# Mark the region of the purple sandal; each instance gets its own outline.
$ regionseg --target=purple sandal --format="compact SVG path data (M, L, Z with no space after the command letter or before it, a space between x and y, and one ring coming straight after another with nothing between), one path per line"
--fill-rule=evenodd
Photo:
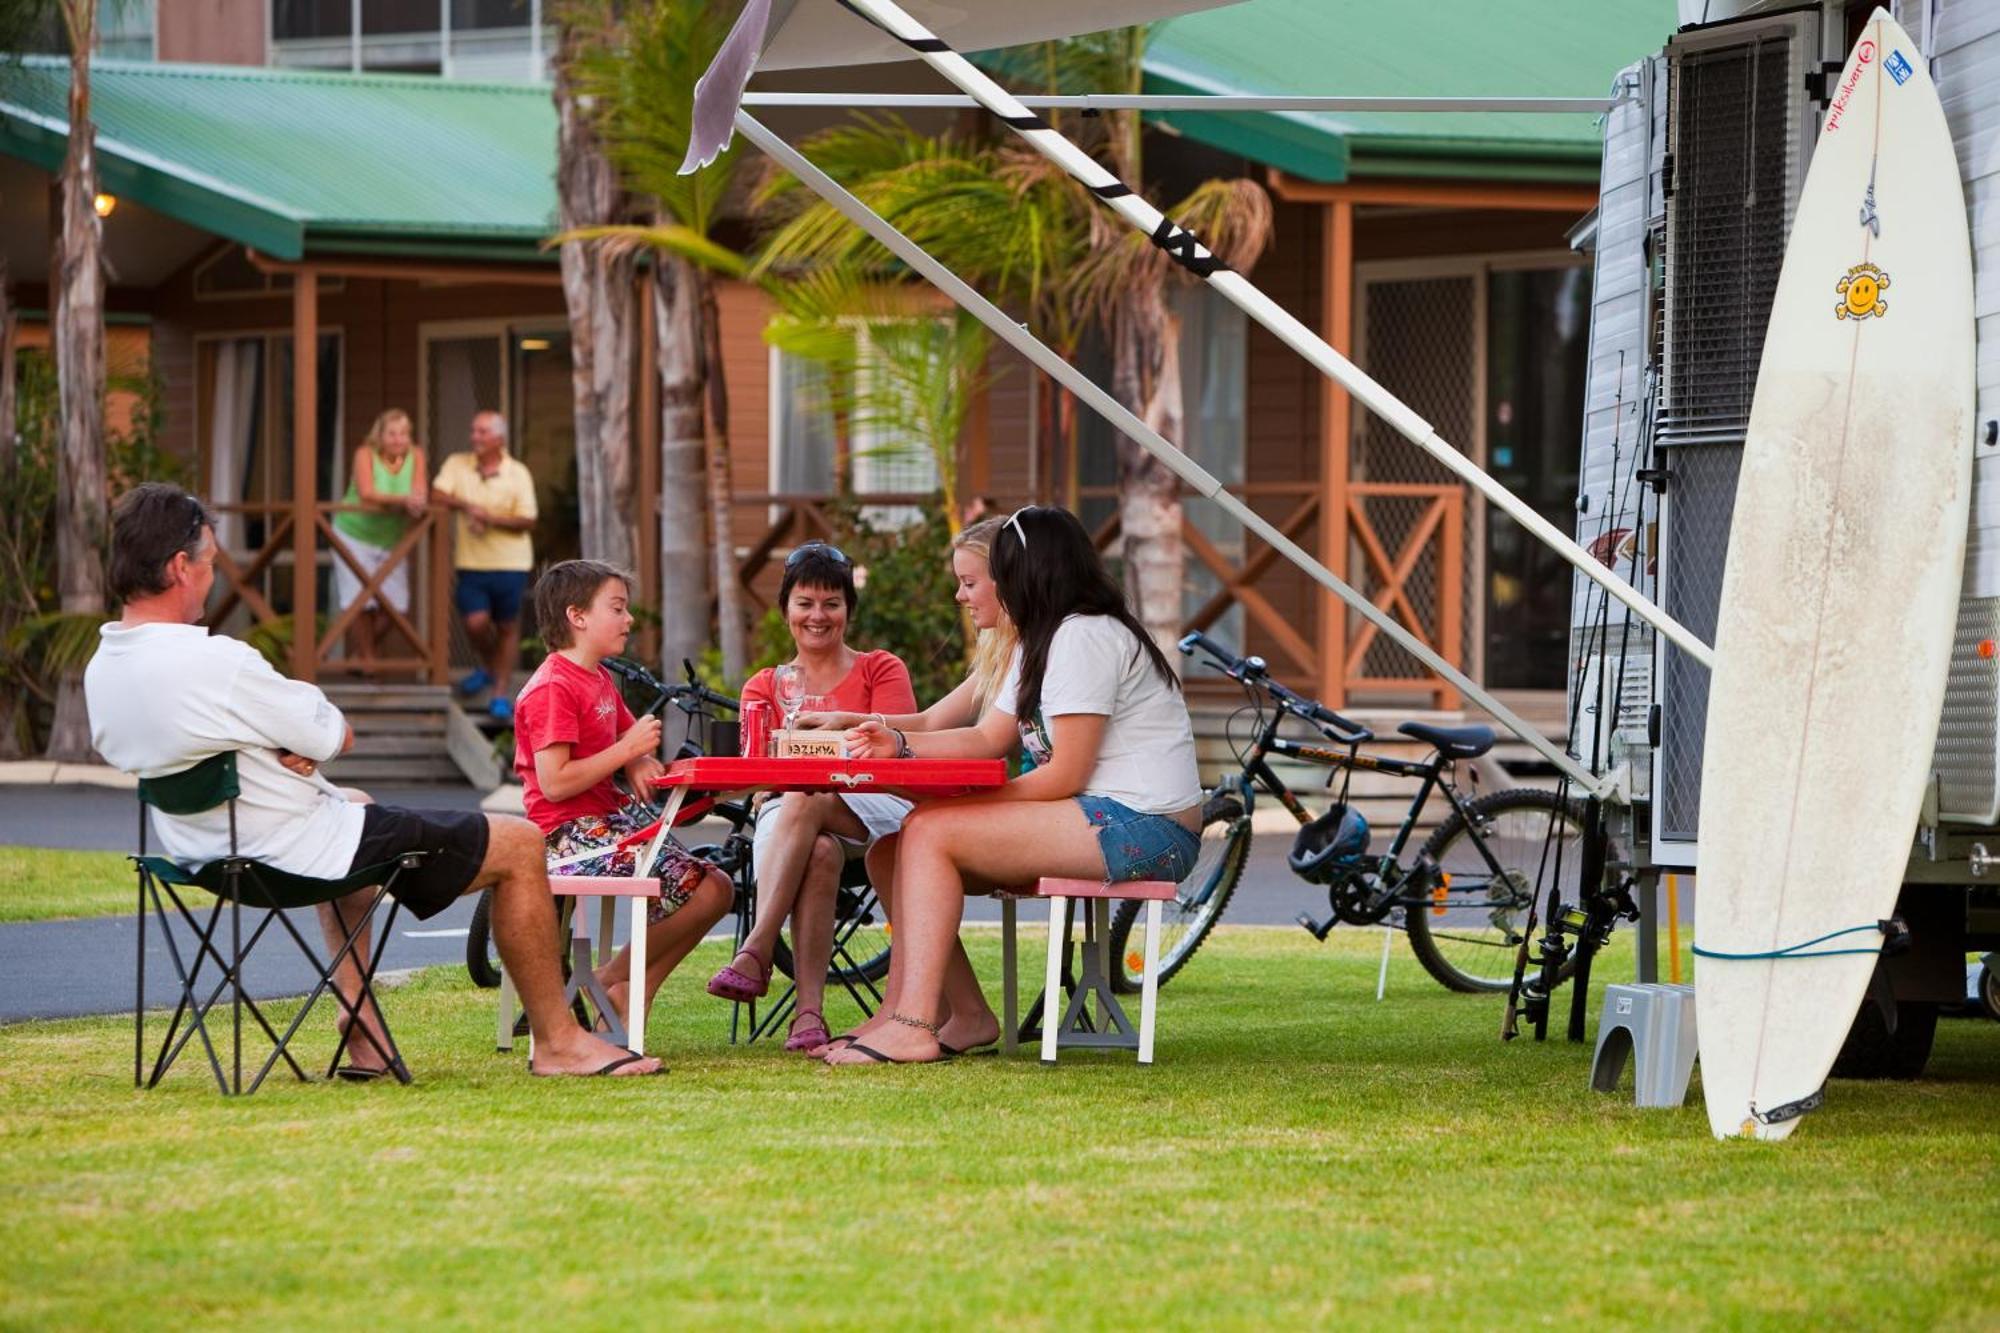
M790 1024L784 1049L788 1051L809 1052L828 1043L830 1036L821 1014L814 1010L802 1010L795 1014Z
M764 975L753 976L735 967L733 958L731 963L722 967L708 982L706 987L708 994L738 1003L747 1003L766 995L769 988L769 966L759 963ZM756 958L744 950L737 954L735 958Z

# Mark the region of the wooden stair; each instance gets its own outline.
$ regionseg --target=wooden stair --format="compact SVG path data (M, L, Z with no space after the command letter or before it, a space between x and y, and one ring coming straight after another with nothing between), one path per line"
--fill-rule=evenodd
M354 748L324 767L327 776L335 782L365 787L371 784L399 786L458 785L469 783L488 791L499 782L499 767L486 740L458 706L449 687L411 684L333 684L321 686L328 697L343 713L356 734Z

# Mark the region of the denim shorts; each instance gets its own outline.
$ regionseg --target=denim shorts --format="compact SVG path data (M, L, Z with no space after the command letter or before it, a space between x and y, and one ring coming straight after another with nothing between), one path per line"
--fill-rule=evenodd
M1107 882L1154 880L1177 882L1191 873L1200 847L1200 837L1169 816L1143 813L1107 797L1084 795L1075 798L1092 827L1097 830L1100 848L1105 861Z
M519 620L529 576L526 571L460 570L457 574L455 603L462 616L486 611L496 623L508 624Z

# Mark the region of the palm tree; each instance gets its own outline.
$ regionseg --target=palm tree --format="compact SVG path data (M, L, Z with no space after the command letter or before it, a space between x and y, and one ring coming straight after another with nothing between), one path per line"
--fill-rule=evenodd
M1108 333L1113 355L1112 394L1171 440L1180 436L1183 419L1176 319L1167 302L1168 283L1187 280L1162 251L1105 216L1090 194L1065 172L1024 146L973 142L958 134L924 137L894 119L863 118L815 136L807 146L816 163L913 239L1001 300L1026 311L1058 351L1071 356L1093 324ZM1138 445L1119 442L1119 512L1127 587L1148 630L1165 646L1180 635L1184 564L1178 482L1171 472ZM1020 49L1001 62L1002 76L1025 90L1050 92L1139 90L1145 30L1134 28ZM1246 269L1268 245L1273 228L1269 198L1255 181L1240 178L1208 180L1168 210L1227 264ZM885 254L826 204L799 206L766 244L766 263L889 263ZM1143 182L1140 123L1135 112L1095 116L1057 112L1054 123L1136 188ZM759 198L781 206L792 187L768 180Z
M571 73L577 93L597 102L594 126L625 185L652 217L649 224L600 226L567 231L562 239L651 247L658 372L661 380L661 478L662 660L675 669L682 657L698 657L708 638L707 609L699 583L677 575L702 566L701 479L704 456L713 572L717 595L717 633L727 677L740 678L746 661L744 604L734 555L728 400L723 376L714 274L740 275L746 262L713 238L738 168L733 152L691 177L676 174L689 136L694 85L727 32L727 14L700 0L664 0L625 8L622 17L607 0L584 0L567 16L581 38Z
M582 555L630 568L636 548L625 503L631 491L632 337L637 316L633 256L614 247L570 240L560 246L562 281L571 335L575 434ZM569 5L557 12L560 28L553 93L558 115L558 165L559 224L564 232L627 220L629 202L604 151L589 99L578 92L575 75L586 41L603 35L614 16Z
M107 525L106 474L103 439L105 378L103 311L104 289L100 221L95 210L94 128L90 119L90 56L96 38L97 0L62 0L60 11L69 47L68 145L57 183L61 214L51 261L52 330L59 380L61 436L58 464L56 537L59 605L65 615L102 617L105 611L103 548ZM70 670L61 677L46 758L85 761L93 756L80 670Z

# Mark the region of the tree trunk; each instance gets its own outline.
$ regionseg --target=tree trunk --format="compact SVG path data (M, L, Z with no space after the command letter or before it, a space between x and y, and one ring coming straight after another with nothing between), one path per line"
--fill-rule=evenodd
M0 491L12 491L18 455L16 391L16 320L5 256L0 256ZM27 692L13 680L4 680L6 698L0 702L0 761L24 758L27 750L25 718ZM0 604L0 644L7 641L22 607Z
M562 283L570 326L581 548L583 556L632 569L636 552L632 511L632 342L635 331L634 257L597 243L570 241L560 247ZM579 103L572 76L581 40L573 24L564 26L556 72L554 99L558 113L558 156L559 226L565 231L623 220L625 199L586 108Z
M657 367L660 380L661 448L659 516L661 623L661 662L669 680L680 677L682 659L698 660L710 640L703 513L704 429L703 347L697 270L683 259L656 251L654 315L657 325Z
M1119 437L1119 509L1126 591L1138 616L1172 663L1180 660L1173 648L1181 633L1184 564L1183 517L1177 478L1165 465L1133 441ZM1113 331L1113 394L1122 404L1176 445L1182 438L1182 400L1178 345L1179 324L1169 311L1157 287L1149 286L1125 295L1117 308Z
M104 380L103 283L100 222L93 205L96 188L93 128L90 121L89 59L94 37L94 4L89 0L65 0L72 44L68 148L58 181L61 211L53 264L54 340L59 382L61 428L57 481L57 585L62 612L103 617L105 610L103 556L107 510L103 428ZM84 762L93 758L80 672L62 678L46 758Z
M708 402L708 495L717 604L717 632L725 677L733 682L747 675L746 620L742 587L736 563L733 529L733 470L729 444L729 411L725 369L720 347L720 326L713 277L704 270L694 276L701 294L702 350Z

